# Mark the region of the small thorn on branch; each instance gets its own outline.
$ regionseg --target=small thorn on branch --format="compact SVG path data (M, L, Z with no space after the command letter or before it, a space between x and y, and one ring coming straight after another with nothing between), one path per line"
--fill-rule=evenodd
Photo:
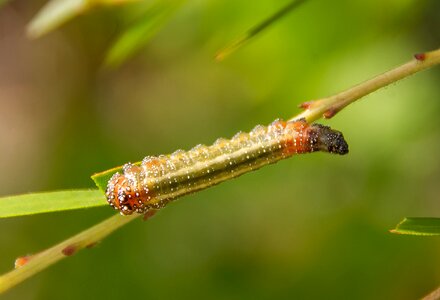
M25 265L25 264L29 262L29 260L34 256L32 255L27 255L25 256L19 257L15 260L14 267L15 265L15 269L17 269Z
M328 110L323 113L323 117L326 119L330 119L331 118L335 115L336 115L339 110L340 109L333 108L329 108Z
M306 101L308 102L304 102L298 105L298 107L303 109L305 110L309 109L314 102L315 101Z
M426 58L426 54L424 53L418 53L414 55L414 58L419 61L424 61Z
M66 247L60 251L66 256L71 256L77 252L78 248L76 245L70 245Z

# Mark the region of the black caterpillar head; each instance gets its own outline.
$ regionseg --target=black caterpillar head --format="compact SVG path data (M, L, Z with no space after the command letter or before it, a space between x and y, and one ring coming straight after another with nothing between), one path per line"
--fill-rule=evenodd
M330 127L318 124L313 124L311 125L313 132L312 134L316 144L314 146L316 150L343 155L349 153L348 145L344 138L342 133L336 130L331 129Z

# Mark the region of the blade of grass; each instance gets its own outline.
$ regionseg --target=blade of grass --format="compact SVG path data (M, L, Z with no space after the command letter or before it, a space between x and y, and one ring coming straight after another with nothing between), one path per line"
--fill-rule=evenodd
M257 35L296 8L307 0L293 0L269 17L250 29L242 35L235 39L228 45L222 49L216 54L215 58L217 61L221 61L241 47L247 43L253 38L257 36Z
M412 235L423 236L435 236L440 235L440 218L437 218L407 217L397 225L395 229L391 230L390 232L398 234Z
M97 187L104 193L105 193L108 181L112 176L114 174L118 172L121 173L123 172L123 168L122 166L118 166L98 173L93 174L91 177ZM141 161L132 164L140 166L141 162Z
M20 216L60 211L94 207L107 205L105 198L100 190L70 190L66 191L61 191L37 193L9 196L0 198L0 218Z
M107 183L113 174L118 173L116 172L122 173L122 167L117 167L92 175L91 177L95 184L99 189L101 192L105 192L107 184Z
M119 36L107 52L104 64L106 67L115 68L122 64L130 58L150 41L151 39L182 4L184 0L173 0L171 1L163 1L158 3L145 12L135 24L130 27Z

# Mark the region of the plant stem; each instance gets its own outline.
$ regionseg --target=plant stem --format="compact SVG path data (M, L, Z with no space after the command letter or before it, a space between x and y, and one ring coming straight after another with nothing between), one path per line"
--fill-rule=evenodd
M290 120L295 120L305 118L309 123L322 117L326 118L330 118L349 104L370 93L417 72L428 68L435 65L440 64L440 49L434 51L415 55L415 59L409 62L338 94L330 97L305 103L300 106L306 110L301 113ZM29 261L21 267L10 272L0 277L0 294L63 258L69 256L86 247L89 247L100 241L115 230L136 218L136 216L123 216L116 215L96 225L61 243L42 252L30 257ZM153 210L148 213L144 219L151 217L156 211Z
M440 49L426 53L416 54L414 59L400 66L375 77L351 88L335 95L317 100L300 104L305 110L290 120L295 120L305 118L307 122L312 122L322 117L327 118L331 118L337 113L345 107L355 101L381 88L398 81L415 73L426 69L440 63Z
M439 300L440 298L440 287L438 288L437 289L433 291L429 294L422 298L422 300Z
M78 251L87 247L91 247L100 241L112 232L136 218L138 216L121 216L118 214L56 245L42 252L36 254L29 257L29 261L22 266L5 274L0 277L0 294L11 288L19 283L32 276L65 257L72 255Z

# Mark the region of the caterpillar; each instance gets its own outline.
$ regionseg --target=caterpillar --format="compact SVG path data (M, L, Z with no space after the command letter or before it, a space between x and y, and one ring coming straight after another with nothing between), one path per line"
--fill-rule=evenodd
M106 193L108 203L115 209L119 210L122 215L129 215L134 212L143 213L151 209L159 209L165 206L168 202L184 195L204 189L222 182L296 154L307 153L321 151L343 155L348 153L348 146L341 132L319 124L309 124L303 119L296 121L284 121L279 119L266 126L257 125L250 133L239 132L230 140L218 138L212 146L199 145L188 151L178 150L169 155L149 156L145 157L139 166L129 163L123 165L123 174L115 173L108 182Z

